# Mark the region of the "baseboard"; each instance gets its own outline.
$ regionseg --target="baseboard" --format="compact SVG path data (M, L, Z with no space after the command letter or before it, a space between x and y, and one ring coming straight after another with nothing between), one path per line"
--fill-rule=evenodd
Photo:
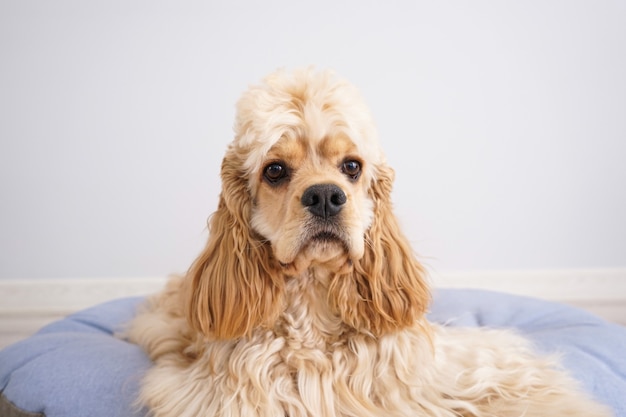
M72 279L10 279L0 280L0 349L28 336L46 324L73 312L113 299L131 296L143 296L160 291L167 279L163 277L148 278ZM546 271L508 271L431 273L431 286L442 288L479 288L528 296L566 303L585 309L610 321L626 325L626 268L619 269L566 270Z
M10 279L0 280L0 314L30 314L37 315L49 313L58 315L70 313L100 303L121 297L144 296L159 291L164 285L167 279L163 277L148 278L107 278L85 279Z
M128 279L113 278L109 279L12 279L0 280L0 349L27 337L45 325L76 311L113 299L132 296L142 296L159 291L166 282L166 278L132 278Z
M626 268L613 269L519 271L459 272L431 273L431 284L435 287L487 289L534 297L581 306L617 322L626 323ZM0 280L0 315L21 316L64 315L112 299L129 296L141 296L153 293L161 289L166 281L165 277L147 278L56 279L8 279Z
M466 288L479 288L530 296L565 302L586 300L599 301L626 301L626 268L617 268L615 269L579 269L563 270L491 271L430 273L434 287Z
M533 297L572 305L582 308L613 322L626 325L626 268L608 269L537 270L521 271L450 272L442 273L431 272L431 283L434 287L445 288L477 288Z

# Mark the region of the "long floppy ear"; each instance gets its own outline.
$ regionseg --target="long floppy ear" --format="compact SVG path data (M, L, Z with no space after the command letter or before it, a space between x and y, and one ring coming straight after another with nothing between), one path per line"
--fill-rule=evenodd
M331 284L332 296L330 301L345 322L358 330L364 330L377 335L381 335L415 325L425 312L430 300L430 295L425 279L425 271L418 262L407 239L400 230L396 218L393 213L390 197L395 172L389 167L384 165L379 168L377 178L373 181L370 191L370 196L374 202L374 221L366 233L365 252L363 258L354 264L354 269L351 273L335 276Z
M221 174L223 187L217 211L211 217L209 227L209 237L207 245L191 267L186 278L187 292L186 314L188 321L192 328L209 336L221 339L231 339L249 334L252 329L260 325L270 325L277 316L283 289L282 276L279 271L268 244L253 232L250 226L251 199L245 173L241 170L242 158L236 154L234 150L229 149L222 163Z

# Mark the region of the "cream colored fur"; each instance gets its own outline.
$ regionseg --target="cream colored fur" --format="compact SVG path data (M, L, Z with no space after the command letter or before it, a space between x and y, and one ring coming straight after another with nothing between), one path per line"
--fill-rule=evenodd
M164 291L148 300L129 327L127 337L142 347L155 363L143 380L140 400L157 416L362 417L417 416L610 416L610 411L589 399L552 359L536 357L523 338L504 330L449 328L428 323L424 315L430 301L423 271L392 214L390 196L393 174L379 148L372 121L356 90L330 73L304 70L291 73L279 71L245 93L238 105L235 139L228 149L222 167L223 188L218 209L211 219L209 243L185 276L172 279ZM344 192L345 200L337 216L321 219L304 206L302 195L315 184L330 184ZM288 173L276 181L272 180L277 163Z

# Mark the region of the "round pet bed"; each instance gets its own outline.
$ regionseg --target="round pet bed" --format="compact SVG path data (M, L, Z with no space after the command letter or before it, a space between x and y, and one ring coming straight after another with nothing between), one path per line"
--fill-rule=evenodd
M124 298L105 303L79 312L46 326L34 335L0 351L0 417L44 416L49 417L119 417L144 416L148 413L135 403L141 376L152 364L139 347L114 337L114 332L131 319L142 298ZM480 290L437 290L429 316L432 321L451 326L477 326L513 328L534 342L539 352L561 354L563 364L597 400L613 407L616 417L626 416L626 328L608 322L578 309L559 304L536 299Z

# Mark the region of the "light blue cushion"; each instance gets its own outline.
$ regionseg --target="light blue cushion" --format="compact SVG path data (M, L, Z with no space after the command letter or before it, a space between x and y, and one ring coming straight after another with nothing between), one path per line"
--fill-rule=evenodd
M583 310L560 304L537 299L481 290L439 290L435 295L430 316L431 321L457 326L512 328L532 341L539 352L560 354L562 363L595 399L612 407L616 417L626 417L626 328L599 318Z
M127 298L106 303L79 312L45 327L31 337L6 348L0 352L0 388L4 396L18 408L26 411L43 413L49 417L118 417L143 416L147 413L134 404L142 374L152 363L139 347L113 337L113 333L119 325L128 321L134 314L140 298Z
M113 301L79 312L45 327L29 338L6 348L0 354L0 384L5 408L14 406L13 411L17 409L50 417L117 417L144 416L147 412L134 404L141 376L150 365L150 361L138 347L113 337L113 332L131 319L141 298L127 298ZM481 326L514 328L535 342L539 350L549 353L558 352L562 354L564 364L594 397L612 407L617 415L626 417L626 329L608 322L575 308L535 299L477 290L437 290L435 294L430 316L430 320L452 326Z

